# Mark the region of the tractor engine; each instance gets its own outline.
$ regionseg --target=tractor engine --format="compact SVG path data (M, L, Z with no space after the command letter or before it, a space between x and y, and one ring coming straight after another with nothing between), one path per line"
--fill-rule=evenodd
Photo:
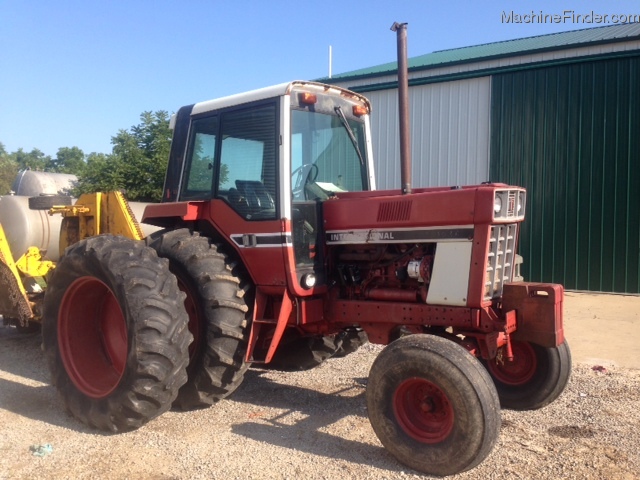
M350 300L365 299L381 301L408 302L426 302L435 252L435 244L378 244L374 245L349 245L338 247L335 256L337 279L341 288L341 298Z

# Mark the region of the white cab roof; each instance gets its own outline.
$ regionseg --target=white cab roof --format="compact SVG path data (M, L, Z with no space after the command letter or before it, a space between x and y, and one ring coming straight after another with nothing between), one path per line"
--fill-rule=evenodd
M274 97L288 95L294 87L301 87L344 95L355 101L359 101L364 103L370 108L369 102L365 97L337 86L327 85L315 82L305 81L293 81L272 86L202 102L195 104L190 114L194 115L223 108Z

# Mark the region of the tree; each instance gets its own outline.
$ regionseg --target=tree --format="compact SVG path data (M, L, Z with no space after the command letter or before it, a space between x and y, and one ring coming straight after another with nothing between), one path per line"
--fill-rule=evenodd
M25 152L21 147L17 151L12 153L11 156L18 166L19 170L26 170L28 169L38 171L47 171L47 168L51 162L51 157L44 154L43 152L36 148L32 149L31 152Z
M82 150L76 146L72 147L62 147L57 150L56 158L52 159L47 166L48 171L71 174L80 175L83 171L86 165L85 160L85 156Z
M117 156L103 154L94 152L87 156L86 164L79 176L79 178L72 193L75 196L85 193L103 192L121 190L124 183L121 162Z
M5 195L9 193L14 180L18 172L18 166L17 164L6 151L4 146L0 141L0 195Z
M112 139L113 148L111 155L92 154L88 157L85 169L80 173L76 193L85 193L110 190L125 190L128 200L157 202L161 200L163 184L169 155L171 140L171 131L169 127L169 114L165 111L158 111L154 113L146 111L140 115L141 123L128 130L121 130Z

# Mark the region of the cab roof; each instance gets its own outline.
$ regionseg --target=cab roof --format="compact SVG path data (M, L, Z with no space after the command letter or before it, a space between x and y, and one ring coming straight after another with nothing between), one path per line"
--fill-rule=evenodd
M371 106L366 97L340 87L309 81L293 81L272 86L232 95L220 98L197 103L193 107L191 114L194 115L219 109L243 104L264 99L287 95L295 88L310 90L314 90L320 93L331 93L345 96L358 103L364 103L370 110Z

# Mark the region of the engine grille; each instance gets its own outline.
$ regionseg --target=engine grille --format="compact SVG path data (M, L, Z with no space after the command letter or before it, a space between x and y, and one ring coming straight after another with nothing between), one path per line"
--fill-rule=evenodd
M517 224L498 225L492 226L489 247L486 276L485 277L485 300L489 300L502 296L504 282L512 281L514 273L515 261L515 245L517 229Z

